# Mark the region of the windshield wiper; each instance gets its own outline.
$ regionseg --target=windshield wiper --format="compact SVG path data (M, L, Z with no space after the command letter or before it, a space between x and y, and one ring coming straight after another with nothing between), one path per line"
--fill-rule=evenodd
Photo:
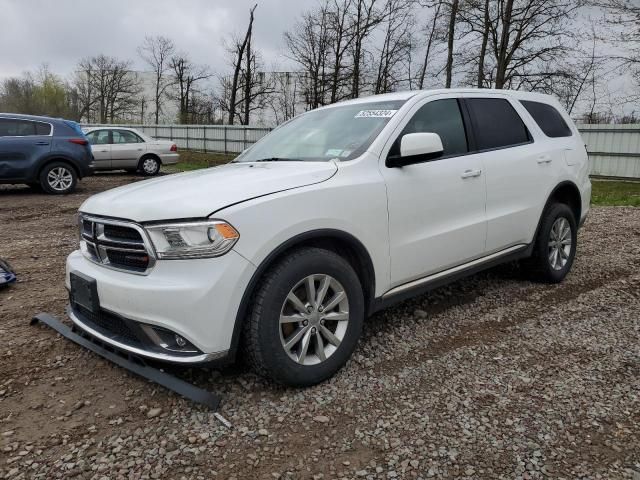
M255 160L252 161L257 162L266 162L285 161L303 161L299 159L290 158L270 157L272 158L267 158Z

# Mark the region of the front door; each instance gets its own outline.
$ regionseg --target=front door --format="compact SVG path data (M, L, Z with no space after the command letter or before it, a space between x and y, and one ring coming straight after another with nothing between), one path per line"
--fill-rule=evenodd
M476 154L469 154L468 141L459 102L456 98L440 98L416 105L408 117L408 121L389 150L390 155L399 153L399 142L405 133L430 132L440 134L444 149L443 155L437 159L393 169L381 164L382 173L387 187L392 287L454 267L482 256L485 251L486 229L485 200L485 185L482 162Z
M34 165L51 150L51 124L20 119L0 118L0 179L7 180L23 180L29 178L34 172Z

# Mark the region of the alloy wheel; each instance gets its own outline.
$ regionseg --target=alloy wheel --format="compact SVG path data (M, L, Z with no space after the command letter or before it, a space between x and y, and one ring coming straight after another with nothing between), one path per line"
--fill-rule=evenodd
M66 191L72 186L73 182L73 175L71 171L67 168L63 167L56 167L51 169L47 175L47 181L50 187L54 190L60 192Z
M279 321L280 337L282 346L289 357L296 362L303 365L314 365L326 361L339 347L347 331L349 320L349 302L345 289L335 278L325 274L313 274L304 278L293 287L287 296L282 307Z
M567 219L563 217L559 217L554 222L551 229L548 245L548 259L551 266L554 270L560 270L564 268L568 261L571 253L572 243L572 236L571 227Z

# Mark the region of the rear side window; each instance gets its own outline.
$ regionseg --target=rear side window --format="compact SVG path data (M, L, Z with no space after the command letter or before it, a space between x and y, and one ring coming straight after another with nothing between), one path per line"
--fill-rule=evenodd
M415 114L404 129L400 137L400 140L403 135L413 133L436 133L440 136L444 148L443 156L451 156L464 154L468 151L466 134L462 117L458 103L456 99L443 99L430 102L421 107ZM394 149L399 155L399 141ZM392 154L397 153L392 151Z
M51 134L51 127L48 123L14 119L0 119L0 137L13 136L24 136L47 135Z
M136 134L130 131L124 130L112 130L113 139L113 143L116 144L140 143L143 141Z
M508 147L530 142L531 137L523 121L509 102L505 99L491 98L465 98L474 127L477 150L483 150Z
M572 136L572 132L560 113L552 106L544 103L532 101L521 101L521 103L526 109L541 129L548 137L555 138Z

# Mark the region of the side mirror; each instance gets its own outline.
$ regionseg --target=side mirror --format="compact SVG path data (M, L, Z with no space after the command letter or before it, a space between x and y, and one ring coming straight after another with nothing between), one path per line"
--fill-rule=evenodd
M441 139L439 135L435 133L411 133L403 136L401 140L399 156L392 156L387 159L387 166L392 167L400 167L407 165L424 162L438 158L443 154L443 147Z

